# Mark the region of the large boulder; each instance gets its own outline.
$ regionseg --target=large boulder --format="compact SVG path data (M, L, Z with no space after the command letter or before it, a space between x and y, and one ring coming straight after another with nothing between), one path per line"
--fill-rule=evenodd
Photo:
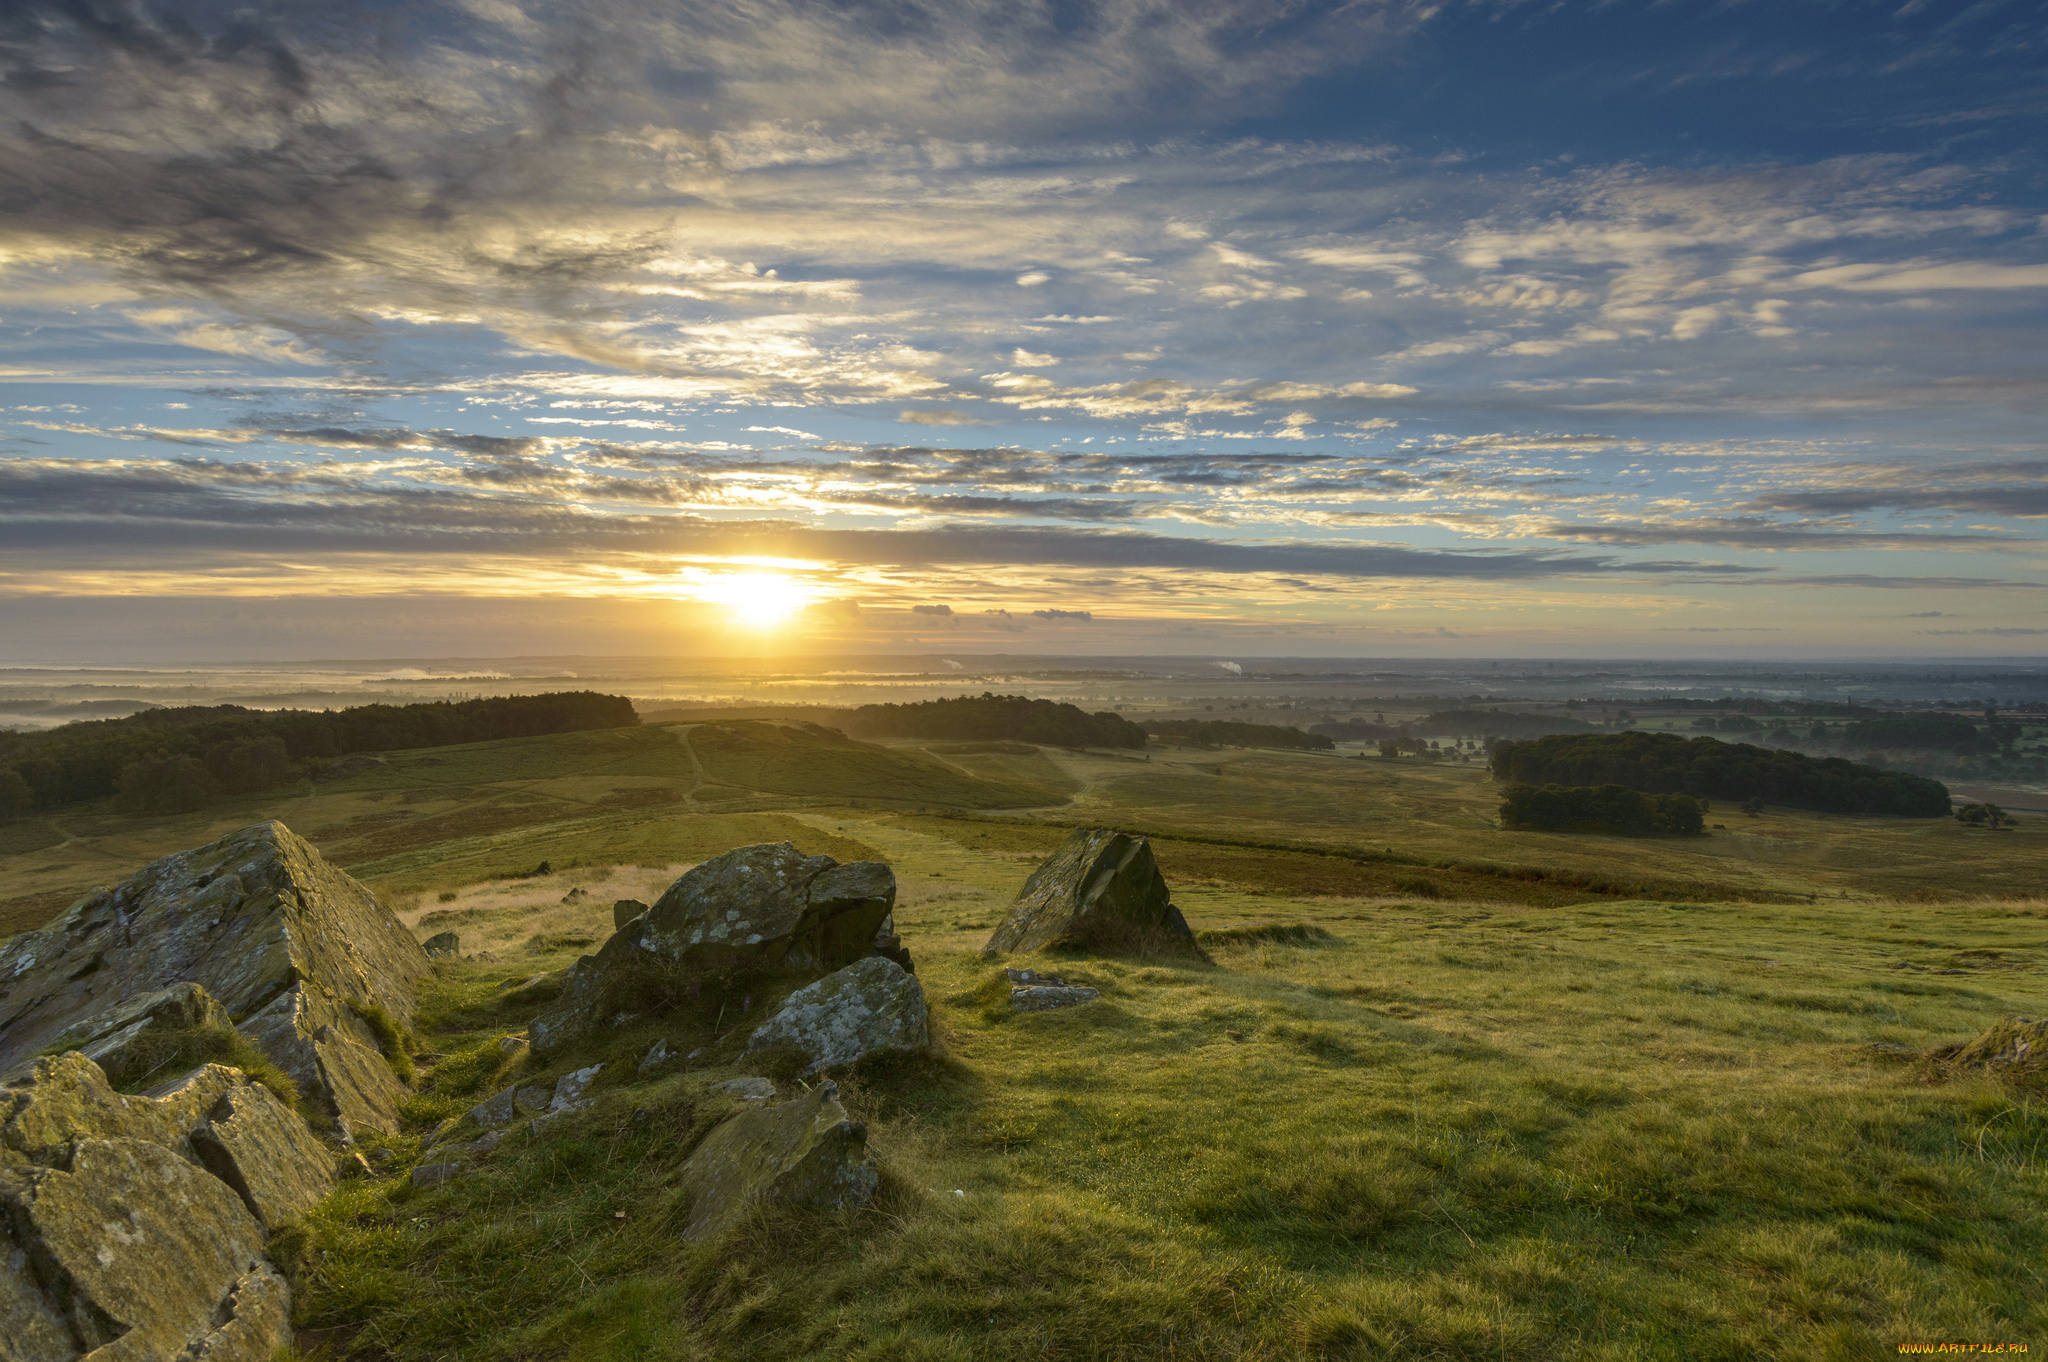
M207 1121L192 1132L190 1142L206 1168L237 1192L268 1233L315 1206L333 1187L333 1159L301 1117L265 1086L248 1084L232 1088L218 1100Z
M929 1046L929 1012L919 981L889 958L871 955L791 994L778 1011L750 1035L749 1054L781 1047L793 1048L809 1060L804 1074L849 1065L870 1054L921 1051Z
M161 1145L143 1140L86 1138L76 1142L62 1167L0 1166L0 1246L13 1281L0 1294L7 1332L4 1347L11 1357L64 1362L87 1351L95 1362L148 1362L187 1357L260 1362L291 1342L288 1290L263 1254L263 1228L230 1188Z
M788 842L741 847L697 866L678 879L648 911L629 920L599 950L576 964L556 1006L531 1026L535 1051L544 1055L616 1013L640 1011L727 988L740 979L767 974L830 971L870 954L878 928L893 908L897 884L888 866L873 862L842 864L827 856L806 857Z
M344 1127L393 1129L400 1087L376 1048L376 1036L353 1009L374 1004L399 1019L409 1019L430 962L412 936L374 895L278 822L245 828L204 847L160 859L117 887L89 894L41 930L22 933L0 947L0 1074L19 1073L34 1056L79 1028L106 1035L99 1017L117 1015L127 1000L187 982L201 986Z
M1076 830L1063 845L1028 877L1017 900L984 947L984 954L1024 953L1057 946L1110 951L1169 950L1199 955L1199 947L1170 894L1146 837L1104 829Z
M691 1197L689 1217L682 1235L687 1240L713 1239L745 1220L755 1209L772 1204L830 1210L866 1204L878 1183L878 1172L866 1153L866 1129L847 1118L835 1084L826 1082L798 1097L782 1102L767 1102L737 1114L714 1129L684 1165L680 1181Z

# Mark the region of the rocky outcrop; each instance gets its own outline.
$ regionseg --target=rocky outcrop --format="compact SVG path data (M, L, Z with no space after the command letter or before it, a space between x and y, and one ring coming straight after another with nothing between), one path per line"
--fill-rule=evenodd
M714 1239L742 1222L759 1207L774 1204L830 1210L866 1204L878 1183L878 1171L866 1153L866 1128L848 1119L834 1084L827 1082L794 1099L764 1103L737 1114L714 1129L684 1165L680 1182L692 1200L683 1236L687 1240Z
M238 1193L267 1233L305 1213L331 1190L333 1182L332 1158L302 1119L266 1087L250 1084L231 1088L216 1105L209 1119L190 1135L192 1146L207 1169Z
M881 956L869 956L791 994L777 1012L751 1034L749 1055L785 1046L802 1054L808 1062L805 1075L824 1069L844 1067L872 1054L924 1051L929 1045L928 1009L919 981L895 963Z
M65 1047L79 1051L110 1074L145 1077L154 1043L176 1033L202 1029L232 1029L230 1012L197 983L180 983L132 998L65 1028L47 1048Z
M616 1014L646 1011L677 999L725 989L738 979L767 974L835 969L871 953L876 932L893 907L897 885L888 866L870 861L842 865L829 857L805 857L789 842L738 848L686 872L650 909L619 929L596 954L578 961L556 1006L531 1025L535 1052L546 1054Z
M1060 975L1012 968L1005 971L1011 987L1010 999L1013 1010L1028 1012L1051 1010L1075 1005L1101 997L1100 991L1089 986L1069 985Z
M399 1086L351 1004L378 1005L397 1018L409 1018L429 962L409 932L364 886L326 862L310 844L274 821L244 829L207 846L158 860L121 885L88 895L43 929L17 935L0 948L0 1074L20 1073L32 1057L76 1028L101 1029L99 1019L142 995L181 984L197 984L245 1024L241 1027L347 1128L363 1124L393 1130Z
M461 954L461 940L459 934L453 931L443 931L427 938L422 944L423 953L430 959L453 958Z
M1075 831L1060 848L1027 878L1019 897L984 947L985 954L1020 953L1056 947L1135 952L1164 950L1196 955L1201 951L1181 914L1173 904L1147 838L1104 829L1084 829Z
M148 1096L118 1095L97 1065L77 1052L35 1060L25 1078L0 1090L0 1334L0 1356L12 1362L66 1362L88 1352L95 1362L207 1359L264 1362L290 1341L288 1290L262 1251L269 1230L310 1207L332 1186L332 1157L292 1108L236 1070L209 1064Z
M397 1107L406 1092L378 1047L375 1033L346 1003L308 983L298 983L283 992L238 1027L284 1069L302 1089L333 1114L344 1133L357 1130L396 1131L398 1123Z

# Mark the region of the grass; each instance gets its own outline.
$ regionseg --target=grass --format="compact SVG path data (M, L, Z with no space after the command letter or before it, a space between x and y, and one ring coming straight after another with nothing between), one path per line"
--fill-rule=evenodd
M2048 1014L2048 911L2033 891L2048 822L1991 835L1952 824L1769 812L1684 844L1502 831L1491 822L1497 792L1474 767L1237 751L1109 757L998 744L860 745L695 725L398 754L384 767L275 807L256 800L184 819L131 820L75 809L0 858L0 890L41 904L262 816L280 816L385 894L422 936L451 926L495 960L439 962L407 1038L394 1024L385 1051L417 1066L403 1131L281 1243L309 1352L379 1359L690 1358L1791 1358L1892 1356L1901 1342L2048 1341L2048 1103L2039 1069L2001 1077L1957 1061L1958 1047L2010 1016ZM775 997L633 1020L541 1068L507 1040L557 993L565 969L609 930L612 898L652 899L691 861L763 839L896 868L897 918L934 1009L935 1055L840 1076L885 1177L872 1207L837 1217L767 1215L718 1246L682 1247L676 1170L731 1101L712 1092ZM1143 828L1213 962L1060 957L1052 968L1105 996L1075 1010L1013 1015L999 965L978 952L1029 869L1081 822ZM589 1062L604 1065L590 1110L511 1138L462 1179L423 1191L406 1180L435 1129L509 1082L542 1083ZM642 1081L636 1061L658 1039L696 1061ZM820 778L788 793L807 760Z
M721 1110L705 1106L755 1016L646 1019L521 1081L604 1060L598 1105L560 1133L511 1140L474 1176L422 1194L398 1177L352 1184L311 1222L299 1276L301 1309L335 1349L377 1358L1804 1357L1890 1354L1899 1342L2041 1337L2048 1240L2048 1111L2042 1091L1942 1066L1946 1048L2044 1000L2040 903L1754 905L1635 901L1552 909L1429 902L1214 900L1196 918L1216 963L1064 958L1055 967L1106 996L1071 1012L1011 1015L999 970L957 924L977 853L879 820L865 831L905 877L898 922L916 950L941 1046L935 1057L842 1078L886 1176L872 1208L836 1218L775 1214L712 1249L681 1247L675 1171ZM503 1083L495 1038L524 1020L490 968L446 967L421 1014L422 1037L450 1055L427 1077L422 1129ZM711 1050L692 1071L642 1084L630 1062L657 1038Z

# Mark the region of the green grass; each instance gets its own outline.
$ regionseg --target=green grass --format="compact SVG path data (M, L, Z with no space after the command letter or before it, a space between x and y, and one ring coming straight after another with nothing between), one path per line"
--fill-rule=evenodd
M1065 958L1057 968L1106 997L1074 1011L1011 1016L996 969L950 931L954 902L932 894L898 911L934 1007L941 1054L844 1081L886 1175L875 1206L840 1218L776 1215L711 1251L681 1248L674 1172L714 1118L703 1088L728 1073L750 1018L648 1020L541 1073L607 1058L609 1088L572 1130L508 1144L477 1177L419 1194L397 1179L355 1184L315 1216L298 1300L307 1320L372 1357L1615 1357L1878 1357L1905 1341L2041 1338L2048 1241L2048 1109L2041 1093L1941 1068L1935 1053L2011 1012L2042 1010L2040 908L1624 902L1557 909L1245 902L1238 920L1203 922L1215 965ZM459 1097L421 1112L433 1121L494 1087L493 1037L522 1020L488 976L453 971L421 1016ZM657 1036L714 1047L706 1068L640 1085L629 1062Z

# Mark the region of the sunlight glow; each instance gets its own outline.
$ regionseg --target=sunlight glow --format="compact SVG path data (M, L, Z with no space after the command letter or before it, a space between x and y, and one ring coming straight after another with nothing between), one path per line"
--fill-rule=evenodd
M809 584L778 573L753 571L740 573L706 574L691 585L690 592L697 599L727 606L736 622L763 629L776 627L816 599L818 592Z

